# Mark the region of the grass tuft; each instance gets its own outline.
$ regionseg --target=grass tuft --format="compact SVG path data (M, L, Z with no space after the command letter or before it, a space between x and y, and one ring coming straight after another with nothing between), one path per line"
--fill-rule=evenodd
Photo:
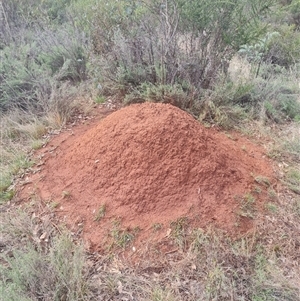
M34 213L30 213L30 206L19 212L12 213L8 212L6 216L2 219L1 228L3 234L2 241L2 253L0 257L1 262L0 269L1 278L0 283L1 297L6 300L89 300L88 293L89 282L87 278L85 266L86 259L83 246L79 241L75 242L70 234L64 230L53 226L49 221L48 215L41 215Z
M94 220L95 221L99 222L105 215L106 211L106 204L103 204L103 206L102 204L98 210L95 215Z

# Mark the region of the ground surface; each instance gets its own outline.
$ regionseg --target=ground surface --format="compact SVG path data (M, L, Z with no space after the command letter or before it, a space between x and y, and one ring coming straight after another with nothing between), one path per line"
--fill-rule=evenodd
M267 186L274 185L272 164L264 154L265 150L237 133L223 134L212 128L206 128L185 112L173 106L164 104L145 103L128 106L104 117L103 113L52 138L47 145L35 154L37 164L33 171L24 181L19 191L19 195L25 201L33 197L37 197L54 206L57 214L75 231L81 231L91 250L105 251L111 243L121 229L136 236L133 245L136 253L149 246L146 242L150 241L162 247L164 239L170 234L170 224L185 219L191 226L204 228L212 225L225 230L232 235L239 235L252 230L255 225L255 212L262 209L267 193Z

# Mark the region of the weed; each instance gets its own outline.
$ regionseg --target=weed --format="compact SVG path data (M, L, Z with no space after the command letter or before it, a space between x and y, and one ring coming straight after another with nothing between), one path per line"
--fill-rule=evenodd
M256 209L255 208L255 198L252 194L248 193L241 198L239 199L238 197L237 199L240 203L240 209L238 213L239 215L243 217L254 218Z
M170 223L171 231L171 237L174 239L175 243L181 247L184 247L186 242L186 234L188 223L188 218L186 217L181 217L177 219L177 220Z
M103 206L102 204L98 210L95 215L94 220L95 221L99 222L105 215L106 211L106 204L103 204Z
M9 187L11 184L11 176L8 174L4 174L4 173L0 175L1 178L0 183L0 191L1 193L6 191Z
M171 291L167 289L164 289L160 287L155 287L152 292L151 295L150 300L153 301L175 301L176 299L173 295Z
M209 238L208 234L203 231L205 230L199 229L195 229L192 234L192 240L191 245L190 247L193 252L200 252L202 248L209 244Z
M275 204L271 203L268 203L265 205L267 209L273 213L276 213L278 210L277 206Z
M296 198L293 206L294 211L297 216L300 217L300 198Z
M42 140L33 140L31 144L31 148L35 150L37 150L41 148L44 144L44 141Z
M13 190L8 190L0 192L0 205L4 203L5 203L13 198L15 194L15 191Z
M57 208L60 204L61 203L54 201L52 201L48 203L48 207L51 209L53 209Z
M101 104L105 103L106 99L105 96L99 95L101 96L97 96L95 100L95 103L100 104Z
M214 269L213 267L208 274L207 283L205 287L205 291L209 301L210 300L218 299L222 290L223 283L225 276L223 269L219 264L215 263Z
M163 225L160 223L155 223L155 225L154 223L152 227L154 232L156 232L162 229Z
M156 85L148 83L143 83L135 90L131 93L126 96L124 101L128 104L134 103L138 103L148 101L155 102L170 103L180 108L185 109L190 109L194 103L195 99L191 98L187 92L183 90L182 86L178 85Z
M260 194L262 191L260 187L257 186L256 185L252 191L253 193Z
M290 189L291 190L296 193L299 194L300 194L300 172L298 169L292 168L287 172L286 177L287 184Z
M69 198L71 196L71 192L66 190L62 191L62 198L65 199Z
M273 188L269 187L268 190L268 195L270 199L275 200L277 199L277 194L275 190Z
M290 169L287 175L287 178L290 183L295 184L295 185L300 184L300 170L294 169Z
M21 171L21 170L25 170L33 166L34 165L34 161L32 161L29 157L24 155L21 155L17 157L11 165L11 173L15 175Z
M257 176L253 179L259 184L261 184L267 187L269 187L271 185L270 182L270 181L267 177L263 176Z
M35 214L29 214L28 207L19 212L11 213L4 217L4 224L1 224L3 232L3 238L6 245L14 244L14 247L10 254L6 252L1 253L1 261L6 263L0 265L0 272L1 276L0 285L1 295L4 300L82 300L89 300L88 291L89 281L85 272L85 257L83 245L74 243L71 235L61 229L57 232L58 228L53 226L47 219L41 219L39 215ZM49 234L47 236L51 241L46 244L40 238L45 233ZM55 237L52 236L56 233Z
M137 234L139 232L139 228L137 227L131 230L130 229L122 230L120 228L120 222L119 220L115 220L113 223L113 228L111 232L111 236L113 239L112 246L111 244L110 249L113 245L117 245L115 246L125 249L127 245L131 243L134 239L134 238Z

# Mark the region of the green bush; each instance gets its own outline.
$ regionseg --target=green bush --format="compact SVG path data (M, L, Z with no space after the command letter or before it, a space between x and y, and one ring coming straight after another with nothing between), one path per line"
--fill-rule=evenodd
M48 253L44 253L33 245L28 245L25 250L13 250L13 257L4 257L6 265L0 265L0 275L1 273L0 286L1 296L6 300L67 300L71 301L76 300L90 300L87 296L87 287L88 283L84 271L84 267L85 257L83 248L74 244L69 235L65 234L55 238L53 244Z
M133 1L98 1L90 0L86 6L86 1L79 0L72 5L70 9L77 25L90 32L95 56L94 62L93 75L100 82L113 82L121 85L122 89L128 91L146 81L156 85L175 85L187 82L198 89L211 87L220 71L227 68L226 63L242 43L249 43L261 36L267 28L260 21L261 16L267 13L273 1L244 1L240 0L230 1L190 1L172 0L147 2Z
M264 116L276 122L282 122L297 119L300 114L299 89L296 72L292 69L288 71L283 68L278 68L271 65L263 65L262 68L261 76L253 80L253 88L251 92L251 98L256 109L256 116L264 117Z
M38 113L42 112L53 95L53 91L62 85L63 81L71 81L75 83L86 78L86 51L79 37L79 33L67 27L65 30L53 31L33 31L32 36L28 35L26 39L11 44L0 51L0 58L1 62L0 69L0 110L7 110L14 107L19 107L25 110L32 110ZM35 35L39 35L38 39L33 38Z
M276 31L280 34L276 38L272 39L269 45L269 50L265 57L265 61L282 66L287 67L287 68L294 65L300 61L300 51L299 53L300 45L300 32L296 30L295 25L282 24L284 25L276 25Z
M300 105L299 98L300 90L298 84L298 67L288 70L282 67L261 63L260 73L257 76L255 67L247 79L241 79L236 75L232 78L224 76L219 77L212 90L206 90L202 98L200 120L216 123L227 128L237 126L244 118L259 119L266 121L270 120L274 122L281 123L293 120L297 121L300 115Z

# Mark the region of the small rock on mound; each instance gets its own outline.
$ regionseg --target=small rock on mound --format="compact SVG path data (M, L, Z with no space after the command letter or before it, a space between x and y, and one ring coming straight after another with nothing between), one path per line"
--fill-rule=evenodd
M110 230L113 219L120 219L123 225L130 227L139 227L143 233L149 232L155 223L165 225L164 233L171 222L182 216L190 217L195 225L203 227L211 223L231 232L247 231L253 222L250 218L239 216L239 225L237 229L237 213L241 205L236 198L244 195L254 187L254 175L262 175L270 177L272 173L269 163L264 159L261 149L243 138L232 140L214 130L205 128L185 112L173 106L164 104L144 103L129 106L111 114L95 126L74 139L71 147L60 146L60 153L46 162L44 172L44 180L39 184L41 190L60 202L62 211L69 221L83 222L85 226L85 235L95 245L102 245L102 237ZM94 220L95 215L102 204L106 209L105 216L99 221ZM62 191L69 191L68 197L62 197Z

